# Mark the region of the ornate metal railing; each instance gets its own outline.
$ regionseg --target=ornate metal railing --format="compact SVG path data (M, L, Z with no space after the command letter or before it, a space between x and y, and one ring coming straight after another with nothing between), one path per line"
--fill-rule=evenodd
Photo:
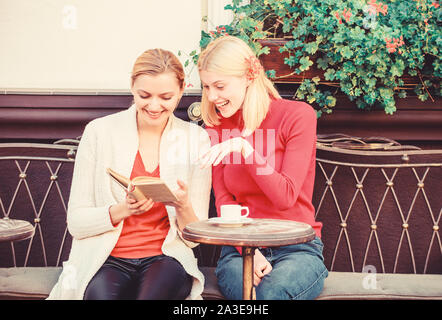
M32 259L31 265L42 266L54 265L58 267L66 257L71 243L71 238L67 230L66 223L67 202L68 198L78 140L70 140L58 141L52 145L48 144L24 143L6 143L0 144L0 218L7 219L19 219L31 222L35 229L34 235L29 239L18 242L0 243L0 266L15 266L19 265L28 266Z
M361 271L368 266L375 267L377 272L442 273L442 248L439 227L442 211L442 150L421 150L413 146L402 146L394 141L381 138L364 139L338 135L336 136L318 136L317 153L317 167L314 200L316 208L316 219L324 222L323 234L326 262L330 270L349 271Z

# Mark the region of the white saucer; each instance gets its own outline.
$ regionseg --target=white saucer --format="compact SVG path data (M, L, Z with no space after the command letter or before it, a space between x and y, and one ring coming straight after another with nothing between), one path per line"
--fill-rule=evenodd
M248 224L252 223L253 219L246 217L238 219L232 220L228 220L224 218L218 217L213 217L208 220L209 224L214 224L223 227L239 227Z

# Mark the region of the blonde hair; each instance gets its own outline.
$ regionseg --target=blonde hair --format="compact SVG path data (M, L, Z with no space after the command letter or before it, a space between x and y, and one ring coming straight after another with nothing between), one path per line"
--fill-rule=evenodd
M181 63L177 57L171 52L167 50L156 48L158 49L151 49L147 50L140 55L136 60L133 67L131 77L131 87L132 87L137 77L141 75L151 75L155 76L165 72L171 72L175 73L180 88L184 88L184 82L185 76L184 69Z
M207 46L200 55L198 61L198 68L200 72L203 70L230 76L244 77L248 75L250 65L246 61L254 58L257 59L250 47L242 40L236 37L227 35L216 39ZM271 81L267 77L262 67L259 72L251 82L247 89L245 96L242 110L242 114L244 122L244 128L250 134L257 129L265 118L267 114L271 100L281 98L278 92ZM219 117L216 112L215 105L208 100L205 90L203 90L201 102L201 113L204 123L209 126L220 125Z

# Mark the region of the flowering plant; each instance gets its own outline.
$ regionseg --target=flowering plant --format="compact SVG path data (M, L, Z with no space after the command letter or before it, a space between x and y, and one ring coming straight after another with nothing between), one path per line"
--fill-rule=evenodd
M269 47L261 44L260 39L281 38L286 40L279 48L279 52L285 54L284 63L291 68L291 74L302 74L312 68L323 70L323 75L310 78L306 77L297 87L293 98L310 102L317 110L319 117L323 112L330 113L336 102L336 96L342 91L361 109L383 108L388 115L396 111L396 98L402 98L414 93L423 101L441 95L441 79L442 11L437 0L254 0L247 4L240 0L234 0L224 8L233 12L234 19L229 25L217 26L215 30L207 33L203 31L200 43L201 48L205 48L210 41L225 34L237 36L246 41L260 58L269 53ZM277 75L277 70L271 69L266 71L269 77L275 81L291 75ZM197 60L198 55L195 51L192 59ZM412 79L414 83L408 84L405 79Z

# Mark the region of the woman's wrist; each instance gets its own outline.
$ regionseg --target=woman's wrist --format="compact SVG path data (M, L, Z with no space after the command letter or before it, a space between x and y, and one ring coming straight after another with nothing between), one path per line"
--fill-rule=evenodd
M199 221L198 217L195 214L193 208L190 203L186 205L179 208L176 208L176 214L178 226L181 232L185 227L186 225L192 222L194 222Z
M192 216L194 213L193 209L191 205L192 204L186 204L178 207L175 207L175 210L177 214L177 216L183 219L186 219L186 217Z
M111 205L109 208L109 213L112 224L115 226L120 222L129 216L127 208L122 203L118 203L114 205Z

